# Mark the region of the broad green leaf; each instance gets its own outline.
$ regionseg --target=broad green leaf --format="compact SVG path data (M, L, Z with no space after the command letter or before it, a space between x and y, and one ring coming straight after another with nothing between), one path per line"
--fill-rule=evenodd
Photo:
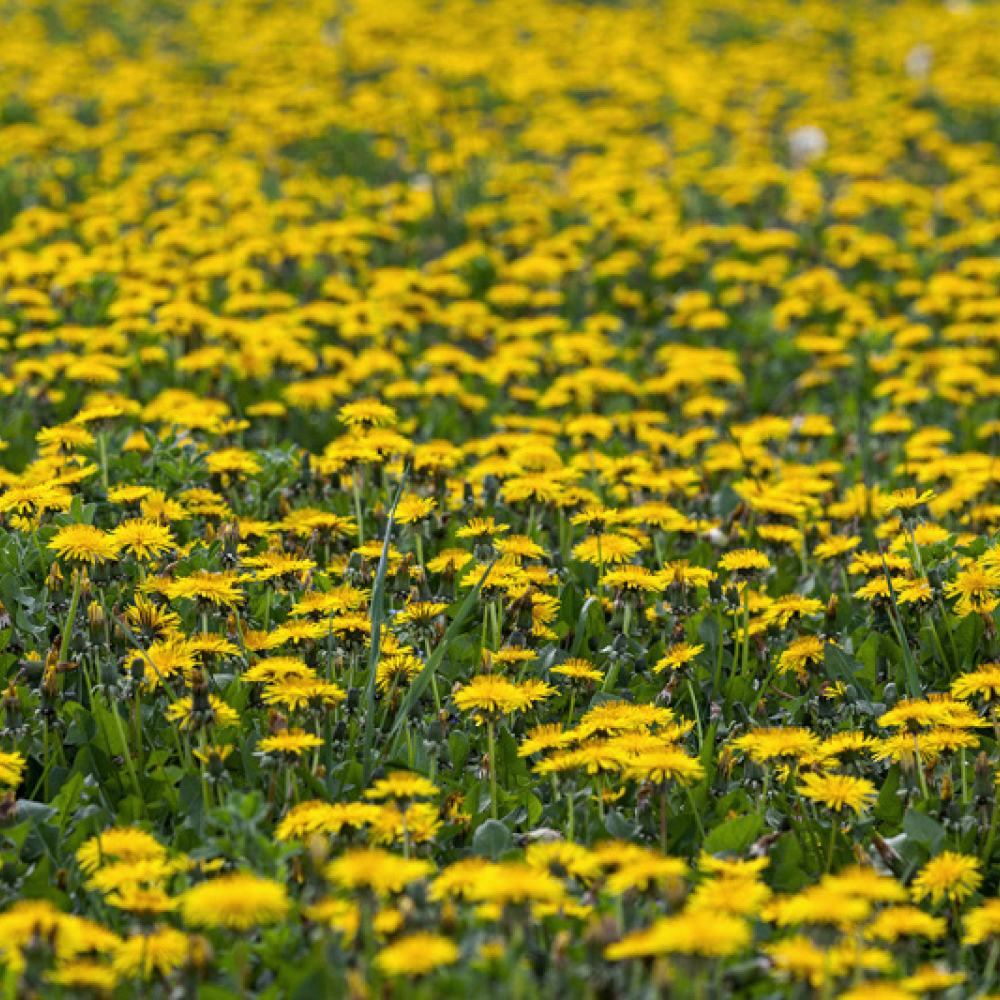
M760 816L753 814L731 819L715 827L708 833L703 846L705 853L710 854L730 852L739 854L747 850L758 837L763 827L763 821Z
M511 847L512 843L511 833L505 825L498 820L488 819L478 827L473 837L473 849L476 854L497 861L505 851Z

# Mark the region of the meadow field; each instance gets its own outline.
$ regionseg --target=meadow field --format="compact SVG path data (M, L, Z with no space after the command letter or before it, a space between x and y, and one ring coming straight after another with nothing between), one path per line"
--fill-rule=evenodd
M20 998L341 998L901 1000L1000 997L1000 2L896 0L0 0L0 997Z

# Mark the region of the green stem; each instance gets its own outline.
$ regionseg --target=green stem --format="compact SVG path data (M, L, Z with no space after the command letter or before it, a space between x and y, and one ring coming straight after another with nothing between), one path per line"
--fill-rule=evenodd
M774 664L765 679L750 712L751 718L754 718L761 703L765 698L768 687L773 680L777 671L778 663L776 658Z
M987 984L993 984L998 961L1000 958L1000 940L994 939L991 944L987 962L984 972L983 982Z
M108 478L108 467L106 445L106 436L104 432L99 432L97 438L101 470L101 477L102 489L105 496L107 495L109 487Z
M752 681L752 676L749 669L749 620L750 616L749 601L749 581L747 581L744 587L744 603L742 657L741 656L740 672L741 676L746 675L747 681ZM744 682L744 690L747 691L747 684Z
M825 873L829 874L832 868L836 839L837 824L835 819L831 818L831 824L830 837L828 847L827 857L825 869Z
M410 858L410 840L406 822L406 810L401 808L401 817L403 840L403 851L405 860Z
M904 661L910 698L919 699L921 694L919 678L914 660L905 634L893 584L883 555L882 561L884 574L887 584L891 607L890 619L899 642Z
M703 741L703 732L698 703L695 691L690 676L686 681L695 717L697 734L698 733L699 749Z
M667 854L667 824L668 814L667 807L666 782L660 782L660 830L661 852Z
M724 642L724 635L721 606L717 606L716 613L716 617L718 625L718 640L716 664L711 697L712 702L714 702L718 694L721 682L723 660Z
M82 568L76 571L74 586L69 607L67 613L59 653L59 663L66 662L81 591L83 573Z
M357 472L352 473L352 483L358 534L358 547L364 545L364 526L362 514L362 507L360 490Z
M204 727L199 729L199 747L202 753L201 770L201 784L203 799L203 816L213 805L211 794L211 789L207 779L206 771L208 766L207 761L207 741Z
M491 818L497 821L498 815L496 770L495 749L494 724L492 719L487 720L488 740L489 769L491 796L490 809L491 807Z
M114 719L119 738L124 749L124 755L127 769L143 814L148 813L133 760L128 738L117 706L108 697L108 710Z
M423 591L423 586L426 580L426 574L423 551L422 536L418 526L415 531L415 542L417 561L421 571L421 591Z
M706 832L701 817L700 811L695 804L690 786L685 784L684 787L689 803L697 825L702 844L706 838Z
M983 854L983 861L988 865L992 853L996 832L998 820L998 814L1000 814L1000 806L997 801L994 801L991 816L990 827L987 840Z
M763 816L766 807L769 790L769 786L771 773L769 765L765 764L764 775L758 807L758 815Z
M495 600L490 602L489 608L492 627L492 648L499 651L501 644L501 627L500 604L500 597Z
M938 604L941 613L940 617L944 625L956 670L961 670L961 662L948 616L948 611L939 599Z
M914 742L915 764L922 797L925 801L929 796L924 769L920 755L918 737L914 732Z
M436 670L431 672L430 679L435 705L438 715L440 715L442 704L436 678ZM432 656L432 651L429 639L425 639L425 649L428 663Z
M140 690L139 685L136 685L133 704L134 714L134 728L137 752L139 774L144 777L145 773L144 748L143 744L141 724L141 713Z
M924 618L926 624L928 625L936 652L944 669L948 671L949 665L948 660L941 642L936 625L933 618L929 613L925 613Z
M574 841L575 831L575 779L573 791L568 792L566 796L567 806L567 820L566 837L567 841L571 843Z

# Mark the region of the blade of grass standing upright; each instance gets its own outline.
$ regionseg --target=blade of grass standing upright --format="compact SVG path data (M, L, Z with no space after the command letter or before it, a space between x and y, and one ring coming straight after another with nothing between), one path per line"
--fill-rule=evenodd
M396 510L402 495L409 468L404 469L388 516L382 550L376 574L372 595L370 622L371 636L369 666L365 697L365 717L362 765L363 785L367 786L372 773L371 750L374 729L376 678L380 649L381 631L385 618L385 582L388 564L388 555Z
M882 565L891 605L890 619L897 636L903 657L910 698L915 700L920 698L922 693L917 670L904 628L901 615L899 611L895 590L884 554L882 554Z
M429 684L432 676L438 667L449 644L459 632L470 611L477 601L482 587L495 562L491 561L472 590L464 598L447 630L434 651L428 659L420 674L412 681L406 696L397 713L388 738L394 741L400 732L408 714L412 708L417 703Z

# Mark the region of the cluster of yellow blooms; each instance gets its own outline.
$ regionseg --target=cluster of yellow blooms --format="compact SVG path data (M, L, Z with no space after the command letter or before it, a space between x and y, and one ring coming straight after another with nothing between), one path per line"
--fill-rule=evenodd
M0 708L0 972L10 996L590 995L901 997L987 995L1000 965L1000 418L1000 5L995 0L586 2L547 0L223 0L13 0L0 6Z

